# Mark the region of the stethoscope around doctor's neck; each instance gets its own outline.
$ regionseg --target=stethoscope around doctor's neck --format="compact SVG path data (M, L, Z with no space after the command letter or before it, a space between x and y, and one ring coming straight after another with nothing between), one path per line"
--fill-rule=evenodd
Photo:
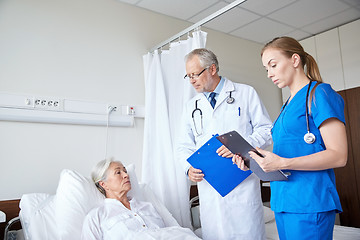
M195 131L199 137L203 132L203 118L202 111L198 106L197 104L200 99L197 99L195 102L195 108L192 112L192 117L194 125ZM199 111L200 116L201 132L199 133L197 128L196 126L195 119L194 114L195 116L196 111ZM229 92L229 96L226 100L227 103L230 104L234 103L235 99L232 96L232 91Z
M308 102L309 92L312 81L311 79L308 85L306 96L306 101L305 103L306 107L306 111L305 115L306 115L307 133L304 136L304 140L307 144L311 144L315 142L316 138L314 134L310 132L309 121L309 117ZM282 108L281 112L280 112L279 116L286 106L287 105L290 98L286 101L286 102ZM274 124L276 123L278 119L277 118Z

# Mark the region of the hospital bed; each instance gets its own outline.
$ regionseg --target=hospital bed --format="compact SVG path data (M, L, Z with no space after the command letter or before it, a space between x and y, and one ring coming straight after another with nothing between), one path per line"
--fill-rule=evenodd
M9 234L12 224L17 221L21 222L22 229L18 230L16 239L12 234L11 239L22 240L36 240L40 239L53 240L62 239L73 240L79 240L81 235L82 225L84 218L91 209L99 205L103 201L104 197L96 188L91 180L75 171L65 169L61 173L57 190L55 195L51 195L46 193L38 193L24 194L20 201L20 210L19 217L9 221L5 231L5 240L11 240L6 238ZM127 195L130 197L135 197L139 200L151 202L163 219L166 227L158 230L149 231L145 237L141 232L141 239L182 239L193 240L198 239L194 233L189 229L180 227L176 220L160 201L156 198L154 194L148 186L144 184L139 184L135 172L135 168L132 164L126 167L130 177L132 188Z

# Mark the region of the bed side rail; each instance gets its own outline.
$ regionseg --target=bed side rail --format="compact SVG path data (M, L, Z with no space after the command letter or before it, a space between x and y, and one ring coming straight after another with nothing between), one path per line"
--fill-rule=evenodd
M8 234L10 230L12 225L18 222L20 222L20 217L18 217L20 216L16 217L10 220L7 224L5 228L4 235L4 240L8 240Z

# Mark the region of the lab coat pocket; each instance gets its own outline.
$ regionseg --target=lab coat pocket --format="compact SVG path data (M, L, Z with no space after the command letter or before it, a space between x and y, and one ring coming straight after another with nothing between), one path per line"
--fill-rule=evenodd
M223 126L224 132L227 132L235 130L239 132L240 133L249 133L249 135L252 131L252 128L250 119L246 112L247 111L242 111L240 115L237 113L240 111L235 109L230 111L225 112L223 116L225 121L221 121L223 122Z

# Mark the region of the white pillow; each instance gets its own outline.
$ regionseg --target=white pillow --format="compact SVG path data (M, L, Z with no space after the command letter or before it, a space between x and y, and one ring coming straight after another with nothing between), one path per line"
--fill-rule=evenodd
M19 206L21 210L19 216L20 216L24 237L27 239L42 239L38 237L43 235L43 238L50 239L57 239L57 227L54 216L54 207L53 209L54 201L54 195L43 193L32 193L28 194L24 194L21 198ZM54 231L53 235L51 232Z
M263 206L264 212L264 219L265 223L266 223L270 222L275 219L275 217L274 213L269 207L265 206Z
M59 183L56 194L55 211L60 239L80 239L83 221L88 212L93 208L101 204L104 199L104 197L97 189L93 181L72 170L64 169L61 174ZM132 187L131 194L129 191L129 196L135 196L140 191L135 173L135 166L132 164L127 167Z
M144 197L139 185L139 184L135 171L135 165L133 164L129 164L130 165L126 166L126 169L130 178L131 185L131 189L128 193L128 197L134 197L139 200L144 200Z
M23 194L20 201L19 206L21 210L20 212L22 218L21 223L25 225L29 224L30 218L40 207L40 206L44 204L45 200L47 200L50 196L50 194L44 193L32 193L28 194Z
M43 203L39 205L37 209L31 217L29 223L27 227L27 231L23 230L24 236L28 239L37 239L58 240L59 238L57 224L54 215L54 211L55 199L54 195L50 195Z

